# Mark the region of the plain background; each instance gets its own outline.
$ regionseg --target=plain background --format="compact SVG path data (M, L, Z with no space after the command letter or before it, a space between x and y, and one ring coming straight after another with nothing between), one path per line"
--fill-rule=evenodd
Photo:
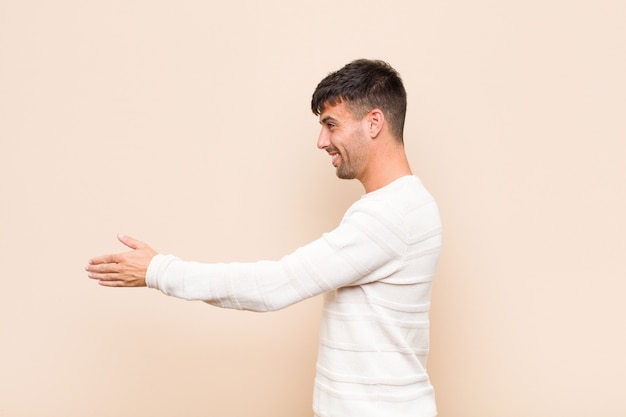
M166 297L149 289L106 289L87 279L83 269L89 257L124 250L114 237L121 232L146 241L161 252L205 262L276 259L335 227L347 207L363 193L358 183L336 180L329 158L315 148L319 125L309 109L310 94L326 73L360 57L386 59L401 73L410 97L405 141L412 167L439 201L445 229L445 243L432 301L432 351L429 363L441 417L622 416L626 413L625 269L626 155L626 3L622 1L369 1L156 1L0 0L0 351L0 417L169 416L309 416L321 299L315 298L278 312L263 314L225 310Z

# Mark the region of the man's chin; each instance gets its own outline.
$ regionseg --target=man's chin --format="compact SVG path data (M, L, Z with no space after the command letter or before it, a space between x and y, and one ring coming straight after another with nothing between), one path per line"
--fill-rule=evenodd
M357 177L351 172L346 172L340 169L337 169L336 172L336 176L340 179L344 179L349 180L354 179Z

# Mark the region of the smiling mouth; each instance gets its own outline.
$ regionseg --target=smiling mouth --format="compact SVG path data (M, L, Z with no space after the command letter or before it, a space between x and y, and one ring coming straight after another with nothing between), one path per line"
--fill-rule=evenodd
M331 156L331 161L332 165L336 167L341 157L341 156L337 149L333 148L331 149L327 149L327 153Z

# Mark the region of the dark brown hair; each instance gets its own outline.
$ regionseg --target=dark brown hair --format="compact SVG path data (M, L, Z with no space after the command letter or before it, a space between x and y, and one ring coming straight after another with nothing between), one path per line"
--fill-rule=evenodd
M385 62L378 60L359 59L328 75L318 84L312 96L311 105L312 112L319 116L327 105L332 106L342 102L346 104L356 118L361 118L370 111L375 108L382 110L389 125L391 133L402 143L407 101L406 92L398 72Z

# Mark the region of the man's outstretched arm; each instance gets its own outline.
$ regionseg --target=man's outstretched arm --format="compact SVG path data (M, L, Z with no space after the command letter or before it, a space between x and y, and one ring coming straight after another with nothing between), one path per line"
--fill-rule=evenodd
M88 273L88 277L98 281L100 285L111 287L139 287L146 286L146 272L150 262L157 252L145 243L128 236L118 235L118 240L132 250L124 253L104 255L90 259L88 264L85 268Z

